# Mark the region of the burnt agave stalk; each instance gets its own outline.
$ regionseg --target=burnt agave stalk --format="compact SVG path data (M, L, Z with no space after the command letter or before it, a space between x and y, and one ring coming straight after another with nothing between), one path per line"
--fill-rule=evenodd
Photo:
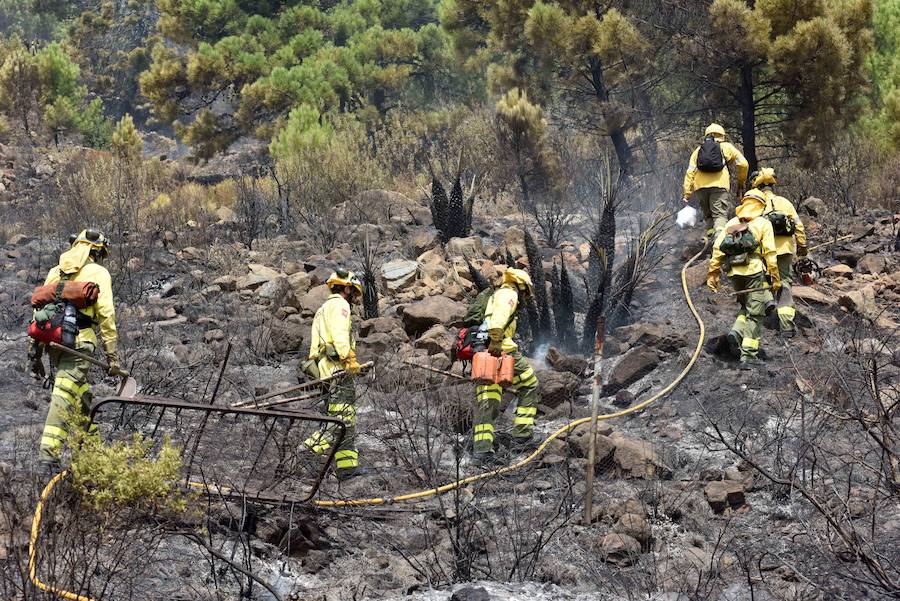
M594 345L597 318L604 313L612 277L615 258L615 244L616 230L615 203L611 195L605 199L599 223L591 242L591 252L589 258L588 280L587 284L588 296L590 300L582 337L582 352L590 352Z
M450 237L448 233L448 215L449 201L445 190L443 186L436 176L433 176L431 201L430 206L433 222L440 235L442 241L446 242Z
M538 320L532 326L536 325L536 332L533 328L533 338L536 345L542 344L550 339L554 333L550 315L549 303L546 290L546 282L543 271L541 256L537 244L526 228L524 237L526 252L529 262L529 271L534 287L534 302L536 306Z
M554 286L553 290L554 302L554 315L557 337L557 345L566 350L571 350L575 343L574 300L570 278L561 254L560 259L561 268L557 276L554 272ZM556 272L556 266L553 271Z

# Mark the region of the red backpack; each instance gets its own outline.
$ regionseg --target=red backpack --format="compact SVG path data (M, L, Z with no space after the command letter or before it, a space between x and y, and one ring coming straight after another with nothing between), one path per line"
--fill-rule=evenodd
M457 337L451 349L451 361L471 361L476 351L475 346L478 341L479 326L470 326L472 327L463 328L459 330Z

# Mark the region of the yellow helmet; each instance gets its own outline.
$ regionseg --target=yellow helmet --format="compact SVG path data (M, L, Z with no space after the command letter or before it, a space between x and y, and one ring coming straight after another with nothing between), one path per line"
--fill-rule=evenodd
M726 137L726 133L724 128L720 125L716 123L712 123L706 128L704 136L708 136L712 135L716 136Z
M326 283L329 289L331 289L336 286L352 286L360 296L363 294L363 290L362 283L359 277L355 275L352 271L345 270L340 268L330 275Z
M101 257L107 257L109 253L109 248L110 240L104 233L94 228L88 228L75 235L70 235L69 240L71 246L83 243L90 245L92 251L96 251Z
M764 196L754 190L750 190L744 195L741 203L735 210L737 216L742 219L751 219L758 217L764 213L766 205L766 200Z
M752 187L758 187L762 185L775 185L777 181L774 170L773 168L762 168L752 180Z
M509 268L504 272L502 282L505 284L510 283L517 287L525 285L528 296L532 296L534 291L533 284L530 275L524 270L516 268Z

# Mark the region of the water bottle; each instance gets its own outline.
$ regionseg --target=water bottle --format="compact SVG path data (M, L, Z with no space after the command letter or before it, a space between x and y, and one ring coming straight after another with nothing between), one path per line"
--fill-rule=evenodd
M67 303L65 307L62 323L62 345L70 348L74 348L76 339L78 334L77 317L75 306Z

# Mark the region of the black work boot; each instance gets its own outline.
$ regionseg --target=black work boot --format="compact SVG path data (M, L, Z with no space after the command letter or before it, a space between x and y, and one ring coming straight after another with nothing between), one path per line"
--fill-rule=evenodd
M789 339L793 338L796 334L796 330L783 330L778 333L780 337L785 339Z
M729 352L733 357L739 357L741 353L742 335L735 330L730 330L726 336L726 340Z
M493 468L502 463L502 460L493 452L485 452L483 453L473 453L471 461L475 465L485 468Z
M739 366L741 370L745 370L749 371L763 366L763 362L756 358L748 358L746 359L741 359Z
M359 476L369 475L374 471L370 468L364 467L356 467L352 468L335 470L335 474L338 480L343 482Z
M57 459L42 459L37 462L37 473L44 479L48 480L63 470L60 461Z

